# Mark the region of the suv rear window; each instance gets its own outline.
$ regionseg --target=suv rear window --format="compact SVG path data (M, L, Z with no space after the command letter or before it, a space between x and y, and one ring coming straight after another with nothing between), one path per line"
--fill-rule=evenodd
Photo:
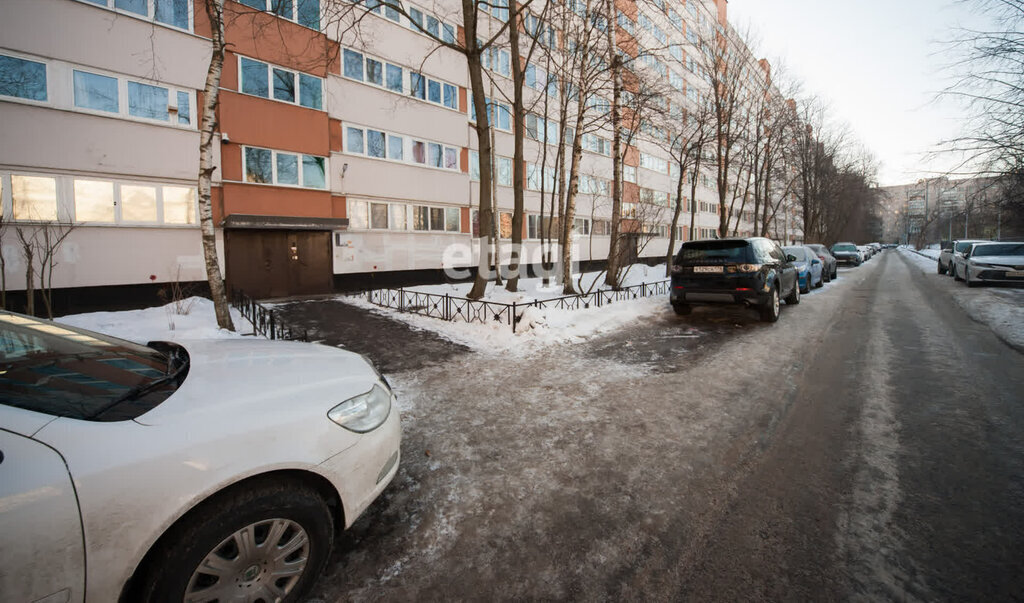
M740 240L736 241L724 240L704 241L684 244L677 257L677 263L725 264L732 263L751 263L752 261L749 241Z
M853 252L857 251L856 245L848 244L836 244L833 248L834 251L846 251Z

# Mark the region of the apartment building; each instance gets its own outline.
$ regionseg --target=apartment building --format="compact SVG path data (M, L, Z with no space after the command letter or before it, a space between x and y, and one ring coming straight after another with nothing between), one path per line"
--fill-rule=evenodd
M219 250L228 283L261 297L324 293L373 278L379 283L441 275L441 269L475 266L480 172L466 57L436 42L464 40L459 3L448 0L349 6L329 0L228 0L225 28L228 45L220 86L213 197ZM151 295L161 283L205 281L197 209L199 114L211 50L211 26L201 0L7 0L0 25L0 197L3 219L2 249L6 291L26 289L26 241L36 241L34 263L45 266L38 252L59 238L46 281L72 305ZM683 59L698 42L697 31L728 27L725 1L643 2L620 0L616 36L620 46L653 48L639 67L667 81L673 90L660 110L672 115L703 92L699 68ZM664 132L651 122L637 131L625 153L623 217L641 258L665 254L678 173L665 147ZM558 94L558 81L539 63L525 65L527 85L524 263L540 263L541 236L550 218L557 139L552 136L552 112L537 109ZM610 236L611 129L599 126L581 135L584 149L574 228L574 257L582 261L606 259ZM505 244L510 239L513 208L510 52L498 44L485 57L493 138L497 230ZM677 239L713 237L720 209L711 172L701 172L696 199L685 199L699 208L694 233L685 214ZM552 49L569 49L565 34L534 19L532 26ZM481 33L499 30L507 17L499 6L481 18Z

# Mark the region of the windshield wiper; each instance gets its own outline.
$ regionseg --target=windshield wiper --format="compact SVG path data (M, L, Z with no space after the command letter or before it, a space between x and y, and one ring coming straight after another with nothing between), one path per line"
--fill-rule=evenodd
M168 363L168 373L161 377L137 385L121 396L101 406L86 418L90 420L95 419L122 403L140 398L153 390L170 382L177 380L187 372L191 360L181 347L172 350Z

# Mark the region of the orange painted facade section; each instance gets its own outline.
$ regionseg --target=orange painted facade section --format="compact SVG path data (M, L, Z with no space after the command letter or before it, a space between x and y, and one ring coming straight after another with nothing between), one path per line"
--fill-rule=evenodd
M238 55L228 50L225 54L225 59L221 76L221 88L229 90L240 90L239 73L239 64Z
M723 26L727 26L727 10L728 0L716 0L717 9L718 15L718 20L719 24Z
M469 173L469 149L464 147L460 150L460 170L464 173Z
M240 214L270 216L287 216L329 218L334 217L334 205L331 193L327 191L300 189L273 186L225 182L223 186L224 208L225 215Z
M468 115L468 92L465 87L459 86L459 106L461 112Z
M638 8L636 0L615 0L615 6L617 11L620 11L636 22L638 15ZM613 22L617 21L617 15L612 17ZM601 9L605 8L602 4Z
M213 186L211 189L211 203L212 215L215 226L219 226L224 218L223 203L223 188L218 186Z
M339 44L331 41L323 34L271 14L255 10L235 2L228 2L225 12L225 36L233 52L325 78L328 73L340 74Z
M331 199L332 205L332 217L337 218L347 218L347 196L338 196L332 195Z
M242 168L242 151L239 145L231 143L221 143L221 149L222 179L230 181L240 181L243 179Z
M329 119L329 140L330 150L333 152L341 152L343 149L343 143L341 121L336 119Z
M220 129L229 135L232 144L242 144L328 157L331 147L327 113L299 106L223 90L221 94L220 115Z
M460 209L461 218L460 222L461 226L459 231L464 234L469 234L471 225L470 222L470 208L464 207Z
M639 186L635 183L623 181L623 203L639 203Z

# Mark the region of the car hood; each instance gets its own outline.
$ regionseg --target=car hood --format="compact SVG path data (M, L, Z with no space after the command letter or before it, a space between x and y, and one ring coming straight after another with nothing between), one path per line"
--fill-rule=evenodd
M303 405L315 405L313 412L325 412L347 399L370 390L380 377L369 361L357 354L322 345L296 342L229 339L231 340L176 341L188 351L190 362L188 375L178 390L159 405L135 419L138 424L153 425L193 421L203 418L196 415L227 416L258 412L280 413L283 406L294 408Z
M1024 256L1018 255L1005 255L1003 256L983 256L971 257L970 261L975 263L994 264L1009 266L1020 267L1024 266Z

